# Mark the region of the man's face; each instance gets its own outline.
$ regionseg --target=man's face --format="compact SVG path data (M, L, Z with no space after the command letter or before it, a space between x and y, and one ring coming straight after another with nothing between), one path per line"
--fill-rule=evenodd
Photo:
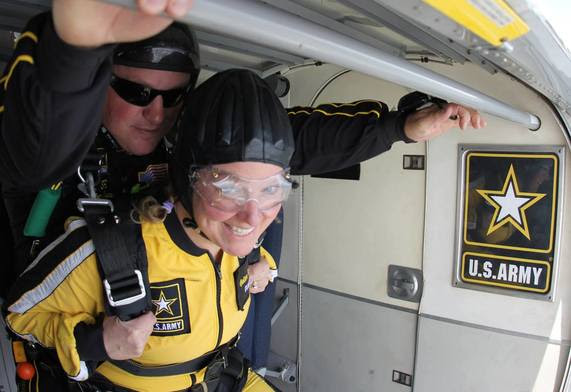
M151 153L156 147L160 141L171 129L182 105L182 102L170 108L164 108L162 95L157 96L148 105L143 107L130 104L123 99L110 87L108 91L103 116L103 124L122 148L130 154L139 155L145 155ZM138 68L119 65L113 65L113 72L117 77L137 83L156 90L169 90L184 87L189 83L190 75L186 73Z

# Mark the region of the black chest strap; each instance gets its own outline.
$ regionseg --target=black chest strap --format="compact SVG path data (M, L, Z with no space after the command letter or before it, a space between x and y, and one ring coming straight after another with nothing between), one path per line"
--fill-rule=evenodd
M136 317L152 309L152 305L148 275L147 257L141 233L141 226L133 223L127 218L122 217L114 212L112 202L104 203L104 199L82 199L82 206L88 229L95 247L99 270L103 280L107 314L117 316L122 320L128 320Z

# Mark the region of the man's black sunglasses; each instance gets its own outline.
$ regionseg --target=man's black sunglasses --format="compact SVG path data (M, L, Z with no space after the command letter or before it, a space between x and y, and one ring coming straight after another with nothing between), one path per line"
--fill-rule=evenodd
M138 83L123 79L115 75L112 75L111 82L110 84L114 91L124 100L134 105L143 107L149 105L154 100L156 96L161 95L163 99L163 107L168 108L175 106L180 103L188 92L189 88L188 86L181 88L166 90L156 90Z

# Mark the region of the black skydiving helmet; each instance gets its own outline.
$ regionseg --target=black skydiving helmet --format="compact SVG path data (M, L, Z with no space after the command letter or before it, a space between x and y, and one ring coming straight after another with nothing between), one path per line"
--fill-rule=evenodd
M113 60L113 64L142 68L189 73L190 75L189 89L194 88L200 69L200 59L198 43L194 32L185 24L174 22L164 30L158 34L147 39L140 41L119 44L114 51Z
M287 170L294 151L294 139L288 115L274 92L268 84L251 71L243 70L229 70L214 75L198 87L188 98L176 125L178 137L175 149L172 176L172 180L176 193L187 211L192 214L191 182L195 180L196 171L210 165L237 162L251 161L275 164Z

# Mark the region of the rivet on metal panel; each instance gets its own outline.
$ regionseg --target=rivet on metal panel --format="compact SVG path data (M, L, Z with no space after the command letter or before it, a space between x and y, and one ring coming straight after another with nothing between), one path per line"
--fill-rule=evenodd
M510 43L505 39L501 40L503 41L498 48L498 50L503 52L505 53L509 53L513 52L514 48L512 44Z

